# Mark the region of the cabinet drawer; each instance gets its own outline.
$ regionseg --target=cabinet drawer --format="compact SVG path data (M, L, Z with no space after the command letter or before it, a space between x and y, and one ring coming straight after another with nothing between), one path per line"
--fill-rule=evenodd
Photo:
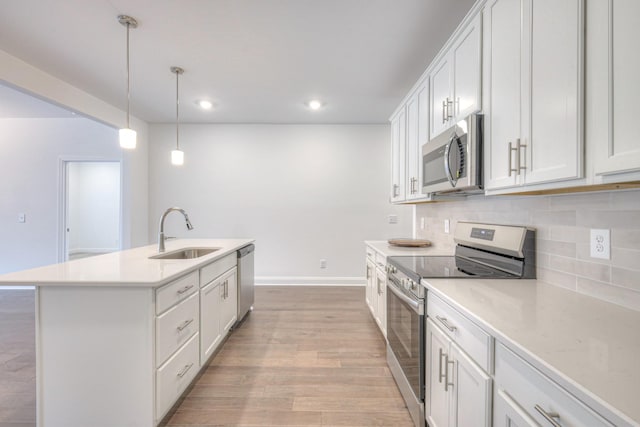
M375 262L375 252L371 247L367 246L366 247L366 255L367 259L373 261L371 262Z
M376 268L380 269L383 271L385 271L386 263L386 256L376 252L375 256L375 260Z
M157 389L156 398L156 419L159 420L163 417L190 383L197 373L199 369L199 334L195 334L186 344L163 365L157 370L156 377L156 385Z
M454 308L431 292L427 293L427 314L432 320L437 325L454 341L483 369L489 373L493 372L492 366L493 338L478 326Z
M234 252L212 263L205 266L200 269L200 287L203 287L220 275L237 265L237 255L235 251Z
M605 426L609 427L614 426L561 387L521 358L498 342L496 348L495 375L497 393L505 393L533 419L542 426L553 425L542 415L543 411L549 414L556 413L560 417L553 420L565 427L580 426Z
M198 272L195 271L160 288L156 292L156 314L158 315L177 303L185 299L198 290Z
M199 331L199 293L194 293L187 299L156 318L156 366L160 365L195 333Z

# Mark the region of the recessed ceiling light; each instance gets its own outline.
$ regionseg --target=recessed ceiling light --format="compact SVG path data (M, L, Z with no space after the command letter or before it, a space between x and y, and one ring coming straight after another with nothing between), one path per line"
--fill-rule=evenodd
M317 100L312 100L308 102L308 107L313 110L319 110L323 105L321 101Z
M201 100L197 101L197 103L201 108L206 110L210 110L213 106L212 102L211 102L207 100Z

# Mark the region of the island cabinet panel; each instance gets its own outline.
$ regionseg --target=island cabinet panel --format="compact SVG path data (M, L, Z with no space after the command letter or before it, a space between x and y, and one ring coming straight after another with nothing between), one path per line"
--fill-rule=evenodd
M184 301L169 310L158 317L156 321L156 366L160 366L163 363L181 346L191 337L198 332L199 326L199 293L194 293Z
M53 427L75 427L152 426L154 418L154 386L155 378L154 330L155 318L152 288L132 287L38 287L36 293L37 412L38 426Z

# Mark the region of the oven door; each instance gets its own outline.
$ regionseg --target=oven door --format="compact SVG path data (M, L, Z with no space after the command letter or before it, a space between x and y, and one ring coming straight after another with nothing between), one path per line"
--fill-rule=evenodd
M424 401L424 311L424 301L410 298L399 288L395 278L390 275L387 288L387 337L390 348L396 358L405 377L409 383L414 394L419 401Z

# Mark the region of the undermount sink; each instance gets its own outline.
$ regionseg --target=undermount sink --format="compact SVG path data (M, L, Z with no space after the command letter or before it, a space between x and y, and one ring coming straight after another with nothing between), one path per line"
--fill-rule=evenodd
M151 259L193 259L201 257L209 254L219 250L221 248L185 248L171 252L163 253L149 257Z

